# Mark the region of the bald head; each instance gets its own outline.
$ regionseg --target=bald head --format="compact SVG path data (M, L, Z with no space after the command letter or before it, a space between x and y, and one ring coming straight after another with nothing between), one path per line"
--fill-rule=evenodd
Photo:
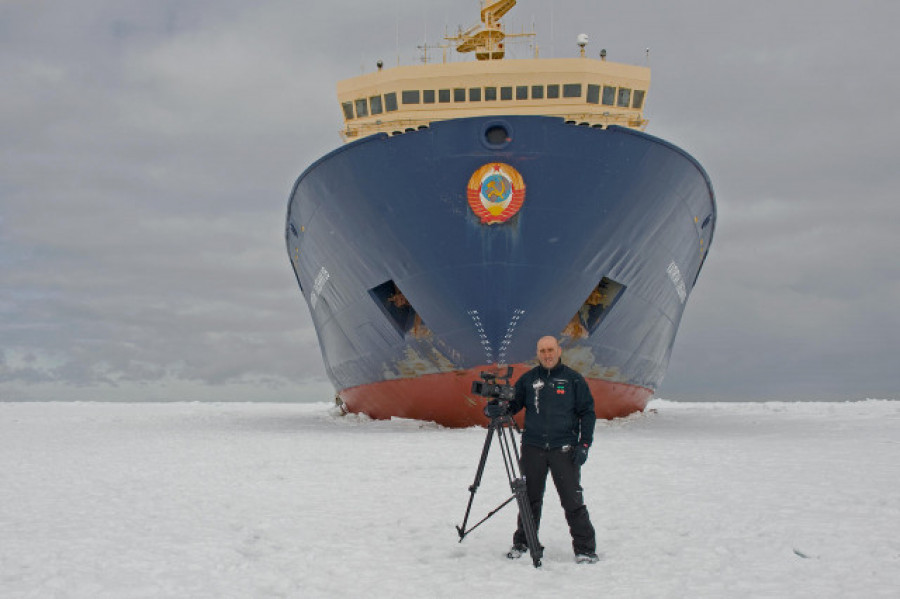
M546 336L539 339L537 345L537 356L540 363L544 368L551 369L557 365L560 359L562 351L556 338L552 336Z

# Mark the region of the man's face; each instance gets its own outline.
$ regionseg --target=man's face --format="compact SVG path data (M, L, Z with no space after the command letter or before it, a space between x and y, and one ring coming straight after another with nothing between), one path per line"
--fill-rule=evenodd
M544 337L539 340L537 347L537 355L540 362L544 368L551 369L557 364L561 355L562 351L556 339L552 337Z

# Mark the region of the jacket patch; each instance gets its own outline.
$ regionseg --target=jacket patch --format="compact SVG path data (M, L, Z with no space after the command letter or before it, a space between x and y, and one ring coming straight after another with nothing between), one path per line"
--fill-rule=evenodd
M565 380L555 379L552 385L557 395L565 395L567 388L567 383Z

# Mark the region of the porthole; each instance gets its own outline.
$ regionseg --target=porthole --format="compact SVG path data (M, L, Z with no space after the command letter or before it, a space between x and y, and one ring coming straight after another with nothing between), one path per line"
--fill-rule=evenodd
M507 142L508 136L507 130L501 125L495 125L488 128L485 133L485 138L488 144L493 145L501 145Z
M492 150L499 150L504 148L510 144L513 138L512 128L508 122L499 120L491 120L483 124L481 131L481 140L484 146Z

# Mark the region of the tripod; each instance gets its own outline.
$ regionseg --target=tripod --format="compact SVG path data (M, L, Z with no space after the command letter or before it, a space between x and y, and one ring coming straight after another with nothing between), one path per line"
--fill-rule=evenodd
M531 557L535 568L540 567L543 550L539 542L536 527L527 494L525 477L521 475L519 463L520 457L515 441L515 431L520 432L511 414L507 413L491 419L473 484L469 487L470 495L463 523L456 527L461 541L472 531L512 501L517 500L520 517ZM480 485L492 438L495 433L499 444L509 482L513 495L489 513L484 518L467 530L466 526L470 513L475 495Z

